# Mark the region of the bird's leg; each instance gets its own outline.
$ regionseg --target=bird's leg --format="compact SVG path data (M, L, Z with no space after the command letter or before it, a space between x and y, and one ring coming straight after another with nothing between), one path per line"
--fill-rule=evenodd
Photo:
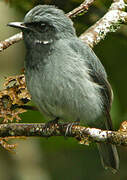
M73 124L74 125L79 125L80 121L78 118L77 120L73 122L68 124L66 129L65 136L65 137L71 134Z

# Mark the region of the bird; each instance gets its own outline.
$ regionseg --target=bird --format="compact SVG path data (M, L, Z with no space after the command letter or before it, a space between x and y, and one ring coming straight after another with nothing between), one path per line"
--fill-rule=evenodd
M91 127L113 130L113 127L110 112L113 98L113 94L111 86L108 81L106 72L104 67L92 49L85 43L77 37L75 28L71 19L65 15L64 11L53 5L37 5L29 11L25 16L23 22L12 22L8 24L9 26L20 29L23 33L24 42L26 49L26 53L24 65L25 69L25 75L27 88L31 95L33 101L36 105L41 113L46 117L47 122L58 120L71 123L78 121L84 125ZM111 169L112 172L117 172L119 168L119 159L116 147L115 145L104 143L97 143L100 154L102 164L105 169Z

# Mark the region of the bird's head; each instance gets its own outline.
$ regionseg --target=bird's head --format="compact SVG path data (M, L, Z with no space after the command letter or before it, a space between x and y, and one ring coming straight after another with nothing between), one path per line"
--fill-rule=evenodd
M23 32L25 42L29 45L35 43L33 44L39 43L37 44L42 43L46 44L50 43L55 40L63 38L70 38L70 36L74 36L75 34L75 29L74 29L72 21L65 15L63 11L59 9L54 6L50 5L38 5L29 11L26 15L23 22L19 23L9 23L8 25L16 28L20 28Z

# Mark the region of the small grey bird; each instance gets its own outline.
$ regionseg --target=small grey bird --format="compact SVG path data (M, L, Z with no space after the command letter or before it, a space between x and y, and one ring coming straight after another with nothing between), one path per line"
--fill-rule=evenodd
M77 37L71 20L65 15L63 11L51 5L38 5L29 11L26 15L23 22L17 22L9 23L8 25L22 30L24 40L26 47L25 70L26 83L33 100L40 111L46 116L48 120L62 119L63 121L72 122L79 120L83 124L93 127L112 130L112 124L110 114L110 110L112 102L112 91L107 79L107 75L104 68L99 60L90 47L84 43ZM106 168L110 168L115 171L119 169L119 159L115 145L100 143L98 146L100 152L102 164Z

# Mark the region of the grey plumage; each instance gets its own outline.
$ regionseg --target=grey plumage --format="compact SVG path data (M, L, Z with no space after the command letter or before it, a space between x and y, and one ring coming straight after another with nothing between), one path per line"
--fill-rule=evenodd
M22 25L16 26L22 29L26 47L25 72L27 87L34 101L41 112L46 116L48 120L57 118L57 117L65 121L71 122L76 120L80 120L80 122L91 127L94 127L106 129L112 129L112 122L109 114L112 102L112 91L107 79L107 75L104 68L99 60L90 47L77 38L72 21L67 17L65 15L63 11L58 9L54 6L40 5L29 11L25 17ZM116 147L108 144L101 144L99 145L100 152L104 166L118 170L119 162ZM15 26L12 22L11 26Z

